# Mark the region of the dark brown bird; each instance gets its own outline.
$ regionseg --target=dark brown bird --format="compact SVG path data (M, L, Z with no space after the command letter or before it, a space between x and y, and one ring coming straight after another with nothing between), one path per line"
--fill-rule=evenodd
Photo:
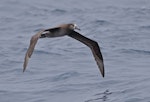
M44 38L49 37L47 38L55 37L59 37L67 35L81 42L86 45L90 48L97 63L99 69L103 77L104 77L104 66L103 59L99 46L97 42L86 37L82 35L75 31L75 29L80 30L77 26L76 24L63 24L57 27L44 30L38 32L37 34L33 35L30 41L30 44L28 49L26 53L23 67L23 72L24 72L27 66L29 58L30 58L34 50L36 44L39 38Z

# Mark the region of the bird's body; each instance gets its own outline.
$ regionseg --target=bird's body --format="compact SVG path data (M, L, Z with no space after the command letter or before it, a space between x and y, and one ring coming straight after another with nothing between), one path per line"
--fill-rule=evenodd
M97 42L86 37L85 37L77 32L73 30L77 29L80 30L77 26L76 24L64 24L59 26L58 26L54 28L47 29L39 32L37 34L33 35L30 41L30 45L26 53L25 57L23 72L24 72L28 63L28 61L32 54L35 46L39 38L44 38L61 37L67 35L79 41L88 46L91 50L96 61L102 75L104 78L104 66L102 54L101 55L100 49Z
M73 24L61 24L63 25L59 25L58 27L47 29L43 32L45 34L41 34L41 38L44 37L50 37L48 38L55 37L59 37L64 36L69 34L69 30L80 29L76 27L75 29L73 26Z

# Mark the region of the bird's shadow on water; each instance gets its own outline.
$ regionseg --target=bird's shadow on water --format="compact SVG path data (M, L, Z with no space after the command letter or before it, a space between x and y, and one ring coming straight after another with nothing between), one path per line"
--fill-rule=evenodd
M95 94L94 97L97 97L95 98L84 101L87 102L99 102L100 100L103 101L107 101L110 94L111 96L112 92L111 92L107 89L108 90L103 91L105 92Z

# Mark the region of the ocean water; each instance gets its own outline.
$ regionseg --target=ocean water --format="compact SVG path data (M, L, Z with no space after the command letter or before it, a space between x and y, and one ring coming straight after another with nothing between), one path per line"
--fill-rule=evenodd
M0 0L0 58L0 102L150 102L150 0L88 0L84 1L78 0L7 0ZM29 64L25 73L22 72L22 68L24 60L24 56L27 50L31 36L41 29L53 27L63 23L70 23L72 22L76 23L81 29L80 33L98 42L101 48L102 54L103 54L106 74L105 78L102 78L89 48L77 41L67 36L58 38L46 39L40 39L37 44L33 55L29 62Z

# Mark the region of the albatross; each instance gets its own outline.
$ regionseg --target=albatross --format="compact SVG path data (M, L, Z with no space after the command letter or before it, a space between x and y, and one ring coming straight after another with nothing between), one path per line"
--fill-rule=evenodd
M97 42L84 36L74 30L80 30L76 24L72 23L70 24L63 24L53 28L42 30L38 32L34 35L31 38L29 47L25 55L23 67L23 72L25 71L28 63L28 61L32 54L34 50L36 44L39 38L48 38L57 37L61 37L66 35L75 39L81 42L86 45L90 48L92 52L99 69L103 77L104 77L105 74L104 69L104 65L102 53L101 54L100 48Z

